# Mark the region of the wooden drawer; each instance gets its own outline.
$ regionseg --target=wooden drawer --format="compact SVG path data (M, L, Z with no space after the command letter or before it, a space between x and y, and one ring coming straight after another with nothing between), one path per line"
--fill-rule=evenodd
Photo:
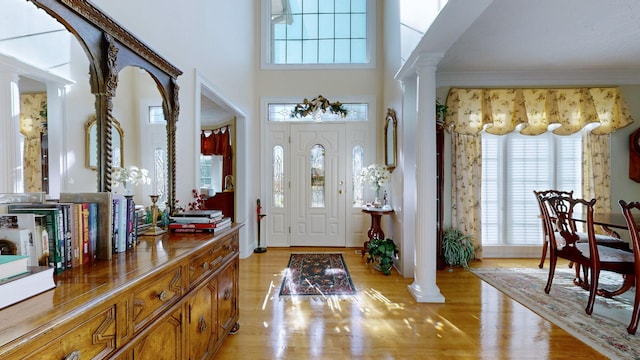
M224 262L235 255L238 251L238 236L237 232L216 241L207 249L193 256L190 261L189 270L189 285L191 289L212 273L219 269Z
M182 275L181 266L176 266L146 281L140 286L135 289L133 293L133 331L136 333L166 309L177 302L183 295Z
M82 316L82 322L64 334L28 356L28 358L39 359L100 359L108 357L116 348L116 307L115 305L90 316Z

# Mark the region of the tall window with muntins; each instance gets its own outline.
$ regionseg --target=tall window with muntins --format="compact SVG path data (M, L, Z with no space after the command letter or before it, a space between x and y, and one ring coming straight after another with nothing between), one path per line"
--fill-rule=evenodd
M153 154L154 164L152 178L151 182L152 184L152 191L155 195L159 195L157 203L158 205L162 205L166 203L167 199L167 185L166 174L168 174L168 169L166 159L167 159L167 155L165 150L161 148L156 148Z
M270 57L267 61L271 64L368 64L371 51L368 40L368 34L367 15L367 0L303 0L275 1L267 0L266 5L270 7Z
M581 197L582 172L582 132L569 136L557 136L549 132L536 136L527 136L515 132L500 136L482 133L482 185L481 213L482 220L481 233L483 245L539 245L542 232L538 206L533 191L550 189L565 190L573 190L576 197Z
M212 184L212 175L213 171L212 166L212 157L208 155L200 155L200 187L206 187L211 188Z
M352 122L367 121L368 117L368 103L346 103L342 105L347 109L347 116L343 118L339 115L328 112L317 114L318 116L294 117L291 116L292 111L297 104L285 103L270 103L267 105L268 109L268 121L273 122Z
M200 155L200 187L206 187L213 190L215 192L221 192L223 189L222 185L223 157L220 155Z
M163 110L162 106L150 106L148 107L149 113L149 117L148 117L150 125L151 124L166 124L166 119L165 119Z
M284 194L285 190L284 169L284 150L282 146L278 145L273 147L272 154L272 174L273 178L272 182L272 186L273 206L277 208L283 208L285 199Z
M352 174L353 194L352 207L361 207L364 203L364 185L359 175L363 168L364 158L364 150L362 146L358 145L353 148L352 155Z
M310 188L311 200L310 198L312 208L321 208L325 207L325 150L322 145L316 144L311 148L310 159L310 167L311 171L310 175L311 179L311 190Z

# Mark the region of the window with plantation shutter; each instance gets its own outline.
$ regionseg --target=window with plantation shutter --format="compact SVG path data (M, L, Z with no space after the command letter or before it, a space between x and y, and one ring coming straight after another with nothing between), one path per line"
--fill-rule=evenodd
M576 197L581 197L582 169L581 133L569 136L558 136L549 132L538 136L527 136L514 132L506 135L500 136L483 133L482 138L482 241L483 245L507 246L512 245L540 245L542 231L539 210L533 191L550 189L573 190Z

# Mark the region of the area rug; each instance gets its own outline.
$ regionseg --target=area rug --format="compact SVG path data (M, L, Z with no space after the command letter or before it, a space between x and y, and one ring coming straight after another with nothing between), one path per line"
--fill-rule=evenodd
M318 300L323 300L329 297L341 297L355 295L356 291L341 253L292 253L289 260L289 263L284 275L280 291L280 298L295 297L312 298Z
M573 284L574 269L557 268L550 293L546 294L544 290L548 275L548 269L514 268L474 268L470 270L481 279L536 313L566 331L609 358L616 359L640 359L640 332L636 335L629 335L626 329L630 321L635 288L622 295L609 299L597 295L593 313L590 317L584 312L589 292ZM613 290L621 280L621 275L602 271L599 287Z

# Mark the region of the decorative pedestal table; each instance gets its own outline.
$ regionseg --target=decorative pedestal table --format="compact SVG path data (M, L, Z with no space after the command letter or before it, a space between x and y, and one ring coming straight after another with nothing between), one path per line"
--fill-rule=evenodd
M392 208L387 206L382 208L368 207L363 207L361 212L365 213L370 214L371 218L371 226L367 233L369 240L364 242L361 252L363 257L367 251L368 245L370 240L377 239L384 239L384 233L381 227L381 217L386 214L390 214L394 212Z

